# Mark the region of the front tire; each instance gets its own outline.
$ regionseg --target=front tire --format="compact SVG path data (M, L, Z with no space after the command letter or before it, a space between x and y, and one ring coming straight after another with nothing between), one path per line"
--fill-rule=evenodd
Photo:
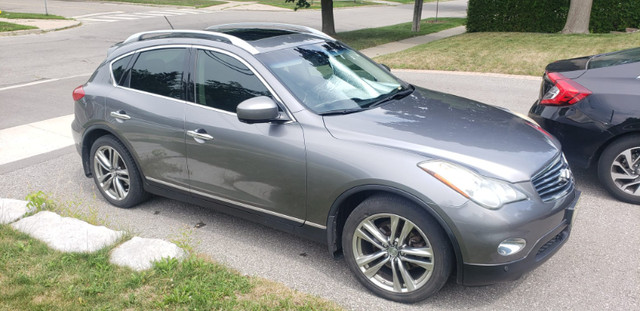
M598 177L601 183L610 194L619 200L634 204L640 204L640 136L635 135L621 138L615 141L608 146L601 155L598 164Z
M342 242L344 255L349 267L363 285L381 297L398 302L411 303L425 299L439 291L447 281L452 269L453 256L448 240L440 225L419 206L399 197L380 195L376 195L365 200L350 214L345 224Z
M144 201L148 198L148 194L143 190L142 180L132 157L123 144L114 137L110 135L99 137L93 144L90 153L90 166L94 181L97 187L105 199L115 206L123 208L130 208Z

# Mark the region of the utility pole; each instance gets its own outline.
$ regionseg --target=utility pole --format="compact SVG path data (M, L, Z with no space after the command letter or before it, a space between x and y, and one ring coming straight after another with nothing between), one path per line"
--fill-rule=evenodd
M47 0L44 0L45 10L45 15L48 15Z

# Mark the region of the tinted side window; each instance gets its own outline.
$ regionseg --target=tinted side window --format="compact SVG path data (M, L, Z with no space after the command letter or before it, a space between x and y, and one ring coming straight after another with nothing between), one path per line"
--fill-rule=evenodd
M198 50L197 57L196 82L196 103L235 113L237 104L247 99L259 96L270 96L269 91L261 81L254 75L252 71L239 61L231 56L207 50Z
M122 86L124 81L123 76L131 59L133 55L129 55L117 61L112 64L112 69L114 80L115 83Z
M141 52L132 69L130 87L136 89L178 99L182 99L183 82L182 78L187 50L183 48L178 48L174 49L166 49Z

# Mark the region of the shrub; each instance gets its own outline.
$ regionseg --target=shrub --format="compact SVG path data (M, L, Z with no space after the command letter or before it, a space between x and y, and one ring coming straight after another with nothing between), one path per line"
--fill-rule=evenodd
M569 0L470 0L468 6L468 11L467 30L470 32L546 32L551 33L560 31L564 25L568 11Z
M640 1L622 0L593 0L593 4L590 21L590 31L594 33L607 33L613 31L623 31L627 28L640 28Z
M534 32L553 33L561 31L566 21L570 0L469 0L467 28L468 32ZM640 1L618 0L593 0L590 24L590 31L596 33L606 33L612 31L624 31L627 27L636 28L640 27Z

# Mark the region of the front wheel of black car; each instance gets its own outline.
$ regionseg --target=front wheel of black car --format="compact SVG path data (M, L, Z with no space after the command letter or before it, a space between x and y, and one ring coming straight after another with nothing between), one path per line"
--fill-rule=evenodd
M615 141L605 149L600 158L598 164L598 176L600 181L607 190L616 198L622 201L635 204L640 204L640 136L627 136Z
M118 207L125 208L132 207L142 202L147 198L147 194L143 189L141 177L137 169L132 157L122 143L112 136L108 135L98 138L93 144L90 153L90 165L95 183L102 194L110 203Z
M357 206L346 221L342 241L344 255L348 265L362 284L381 297L399 302L410 303L422 300L436 293L447 281L452 269L452 252L445 234L437 222L418 206L402 198L378 195L367 199Z

